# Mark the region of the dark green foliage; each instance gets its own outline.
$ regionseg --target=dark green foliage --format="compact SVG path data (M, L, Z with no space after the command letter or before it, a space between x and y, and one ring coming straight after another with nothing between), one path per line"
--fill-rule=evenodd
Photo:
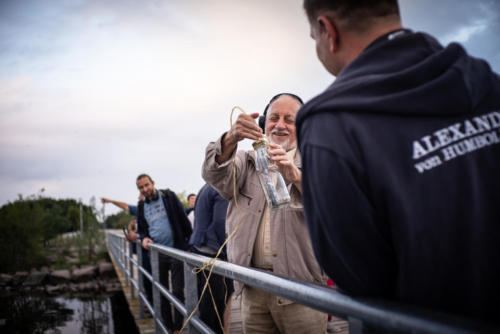
M176 193L177 196L181 202L183 206L187 208L189 206L188 203L187 198L186 191L184 191Z
M25 270L45 264L44 248L50 240L60 234L79 230L79 223L80 215L78 202L72 199L58 200L31 196L23 199L20 195L19 199L0 208L0 255L0 273L11 272ZM96 218L93 207L82 205L84 227L91 233L96 233L99 225Z
M4 254L0 257L0 272L10 272L16 270L28 269L30 265L35 265L41 261L42 247L43 238L42 235L42 222L44 214L42 207L37 202L20 200L10 204L8 204L0 208L0 231L0 254Z

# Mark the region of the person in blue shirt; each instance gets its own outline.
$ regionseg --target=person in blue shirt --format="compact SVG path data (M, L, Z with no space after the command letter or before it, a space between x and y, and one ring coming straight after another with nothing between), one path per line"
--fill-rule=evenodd
M228 201L221 196L214 188L206 183L201 189L196 197L195 207L195 211L194 229L189 242L191 248L191 252L213 258L223 244L226 238L225 226ZM212 274L209 281L210 286L218 312L222 319L222 323L224 323L223 315L228 300L234 290L232 280L228 279L223 276ZM200 317L215 333L224 333L220 325L209 293L205 293L199 305ZM209 270L205 270L205 275L201 272L197 274L198 284L198 293L200 296L206 281L205 276L209 274ZM219 256L220 260L227 260L225 248Z
M154 182L148 174L140 174L135 181L138 189L144 197L144 200L140 200L137 207L137 216L138 234L144 249L149 250L149 245L153 243L182 250L188 250L188 242L192 232L191 225L185 213L183 206L175 193L168 189L164 190L157 190L154 186ZM159 257L160 283L169 290L173 290L173 294L182 302L184 302L184 286L183 263L160 253ZM170 304L162 294L161 299L161 315L167 328L171 331L175 333L180 330L183 318L179 311L175 310L175 316L173 320ZM172 289L170 289L169 272L171 273L171 277Z

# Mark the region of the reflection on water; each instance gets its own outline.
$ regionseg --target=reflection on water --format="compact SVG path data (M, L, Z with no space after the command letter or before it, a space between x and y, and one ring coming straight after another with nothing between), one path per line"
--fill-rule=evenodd
M28 295L16 295L18 296L4 297L0 298L0 315L3 324L0 328L1 332L6 333L43 333L47 331L64 325L64 323L72 318L74 311L56 300L47 298L41 298Z
M26 293L0 297L0 333L45 333L76 334L119 333L138 333L135 323L129 311L123 293L120 292L110 296L72 297L48 297Z

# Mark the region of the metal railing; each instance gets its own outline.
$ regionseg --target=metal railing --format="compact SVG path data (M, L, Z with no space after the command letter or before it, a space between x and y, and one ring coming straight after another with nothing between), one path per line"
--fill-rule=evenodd
M285 278L269 273L217 260L212 271L215 273L327 313L346 319L349 324L349 333L354 334L379 333L433 333L438 334L455 333L485 333L500 332L500 328L490 326L486 324L431 311L419 309L405 305L370 299L349 297L329 287ZM154 319L156 333L168 333L161 319L160 304L160 294L166 297L184 317L188 317L196 305L198 300L196 275L191 271L196 267L202 267L208 258L203 256L163 246L150 244L151 275L142 267L142 257L139 243L137 243L137 261L133 258L131 244L120 234L107 231L108 247L131 290L132 298L137 293L139 300L139 314L142 319L146 307ZM158 253L161 253L184 262L185 305L180 301L159 282ZM187 327L188 333L214 333L196 314L191 317ZM150 304L144 294L144 278L152 282L154 306ZM139 277L134 275L135 267Z

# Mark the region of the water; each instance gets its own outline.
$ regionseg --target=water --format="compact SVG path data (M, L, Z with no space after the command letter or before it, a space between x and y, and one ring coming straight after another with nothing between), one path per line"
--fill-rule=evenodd
M129 333L134 334L139 333L122 291L109 295L74 297L50 297L28 293L19 293L8 296L0 296L0 333L55 333L60 334Z

